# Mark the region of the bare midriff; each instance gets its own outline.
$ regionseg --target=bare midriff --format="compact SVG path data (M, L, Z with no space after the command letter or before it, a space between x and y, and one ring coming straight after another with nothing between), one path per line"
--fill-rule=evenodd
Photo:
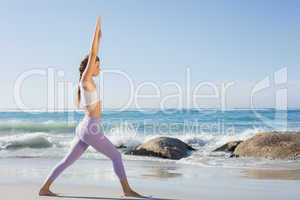
M96 118L100 118L102 113L102 109L101 102L99 99L99 101L91 105L86 106L86 110L85 112L88 116Z

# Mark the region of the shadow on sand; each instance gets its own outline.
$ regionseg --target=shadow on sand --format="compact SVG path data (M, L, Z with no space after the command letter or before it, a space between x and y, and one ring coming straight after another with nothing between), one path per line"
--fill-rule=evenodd
M148 199L155 200L180 200L178 199L161 198L160 198L149 196L147 196L139 198L122 197L118 198L112 197L101 197L85 196L75 196L69 195L71 196L67 195L59 195L55 197L62 198L68 198L79 199L83 199L100 200L144 200Z

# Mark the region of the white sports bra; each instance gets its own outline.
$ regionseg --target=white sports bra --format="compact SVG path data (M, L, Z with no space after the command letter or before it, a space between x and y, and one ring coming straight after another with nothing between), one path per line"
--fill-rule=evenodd
M97 89L93 91L89 91L85 90L81 82L79 83L80 93L80 104L83 106L88 106L93 104L99 101L100 100L97 93Z

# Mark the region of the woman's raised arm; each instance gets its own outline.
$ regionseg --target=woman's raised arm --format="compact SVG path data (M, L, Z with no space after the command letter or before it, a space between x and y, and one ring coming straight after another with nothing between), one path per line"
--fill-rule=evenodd
M96 23L96 27L95 32L93 38L92 45L89 54L89 58L86 69L83 72L81 81L84 82L92 80L93 72L95 71L96 65L96 60L99 50L100 41L102 33L101 32L101 26L100 17L97 17Z

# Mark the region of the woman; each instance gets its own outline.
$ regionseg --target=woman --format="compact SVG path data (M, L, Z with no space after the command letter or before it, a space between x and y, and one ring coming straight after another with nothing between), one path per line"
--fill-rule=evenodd
M112 143L106 138L101 130L100 125L101 110L100 101L97 92L96 86L92 78L96 76L100 73L98 53L101 34L100 20L98 16L96 24L96 29L94 35L91 49L89 55L82 61L79 69L80 73L80 77L77 100L78 98L78 105L83 103L85 110L85 117L76 128L76 143L74 144L69 152L61 162L53 169L40 190L39 195L44 196L57 196L56 194L50 191L50 187L54 180L68 167L73 163L82 155L89 145L99 152L100 152L111 159L113 164L113 168L120 181L125 196L140 197L144 197L132 190L128 183L122 160L120 152L116 149Z

